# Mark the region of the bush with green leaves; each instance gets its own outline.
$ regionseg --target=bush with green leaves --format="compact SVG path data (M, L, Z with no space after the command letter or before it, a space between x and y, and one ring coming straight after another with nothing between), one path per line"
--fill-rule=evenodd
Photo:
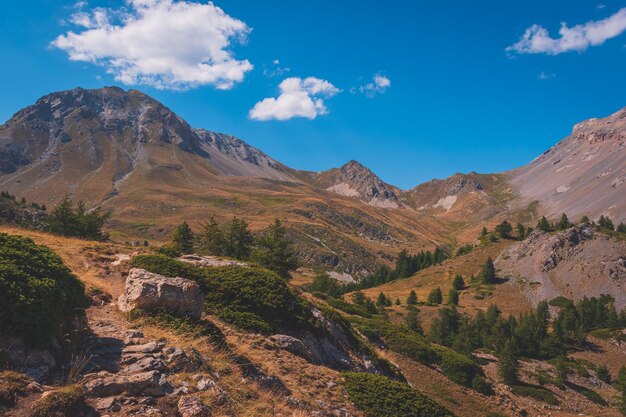
M423 394L405 384L391 380L383 376L364 373L346 373L344 376L349 399L360 409L364 411L365 417L453 417L452 413Z
M144 269L148 271L170 277L180 277L190 279L196 281L200 281L204 274L202 269L192 264L175 259L163 254L155 254L153 255L139 255L132 258L130 265L135 268Z
M159 254L154 255L140 255L133 258L131 266L167 276L187 278L198 282L205 296L205 307L207 311L245 330L266 333L273 329L294 327L305 322L307 318L307 311L302 302L289 287L285 280L274 273L258 266L250 267L233 266L202 268Z
M14 235L0 234L0 322L1 336L14 336L23 337L27 343L45 347L53 337L60 335L64 319L76 313L78 309L85 308L88 304L84 291L84 286L78 279L64 264L60 257L45 246L37 245L30 239Z
M246 329L266 332L270 329L281 328L288 328L301 325L307 321L307 310L303 302L292 291L284 279L271 271L258 267L250 267L227 266L223 267L209 268L203 270L203 277L199 282L205 296L206 309L227 321L237 324L245 323Z

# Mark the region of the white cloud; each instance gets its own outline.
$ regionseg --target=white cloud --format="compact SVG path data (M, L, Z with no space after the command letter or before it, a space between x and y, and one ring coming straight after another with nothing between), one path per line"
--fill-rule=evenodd
M264 64L263 75L271 78L274 77L280 77L292 70L288 67L283 67L278 59L274 59L269 67L265 67Z
M543 71L542 71L536 76L541 80L546 80L556 78L556 74L552 73L547 73Z
M186 89L204 85L212 85L219 89L231 89L235 83L242 81L245 74L254 67L249 61L235 59L230 48L233 42L244 42L251 29L245 23L230 16L211 2L205 4L181 0L126 0L128 6L117 10L98 8L88 11L78 10L69 21L82 28L77 32L70 31L57 37L51 45L66 51L72 61L90 62L102 66L119 81L125 84L144 84L163 89Z
M357 87L353 87L350 91L354 94L358 92L362 93L371 98L372 97L379 93L384 93L391 84L391 80L387 77L381 74L377 74L373 77L372 81L364 85Z
M614 14L602 20L592 21L569 28L565 22L561 23L561 27L559 31L560 38L552 38L547 29L537 24L533 25L527 29L524 34L518 42L506 48L506 51L515 52L522 54L532 54L543 53L551 55L555 55L570 51L576 51L580 52L584 51L591 46L601 45L607 40L620 35L626 30L626 8L623 8Z
M290 77L282 81L279 86L280 95L276 98L270 97L256 103L249 113L249 117L254 120L264 121L269 120L288 120L295 117L302 117L310 119L314 119L319 115L327 114L328 113L323 100L337 94L340 90L328 81L313 77L308 77L304 79L296 77Z

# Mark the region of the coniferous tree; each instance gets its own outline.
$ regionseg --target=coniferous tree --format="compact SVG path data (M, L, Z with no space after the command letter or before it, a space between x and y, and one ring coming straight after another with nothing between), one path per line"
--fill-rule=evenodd
M74 212L72 199L67 194L50 213L46 220L46 227L49 232L63 236L76 236L78 231L78 221L76 213Z
M193 252L194 246L194 236L193 232L185 220L183 223L179 225L172 235L172 249L183 254L189 254Z
M572 226L566 214L564 213L563 213L558 223L557 224L557 229L560 230L564 230Z
M510 223L506 220L503 221L503 222L496 226L496 232L503 238L507 239L511 237L511 232L512 234L513 229Z
M398 296L395 301L395 305L400 306L401 304L401 302Z
M483 237L487 235L488 233L488 231L486 227L483 227L481 232L481 236L483 236Z
M405 320L408 328L422 335L423 335L423 330L419 318L419 310L412 305L408 307L408 312Z
M590 222L589 216L585 215L580 219L579 223L582 224L589 224Z
M417 304L418 300L416 292L413 290L412 289L407 298L407 305L413 305Z
M438 310L438 315L431 321L430 339L436 343L445 346L452 346L459 332L461 320L461 317L455 307L450 308L445 307Z
M620 222L616 229L617 232L625 234L626 232L626 224L625 224L622 222Z
M459 294L457 289L456 288L452 288L449 292L447 297L448 297L447 301L449 305L458 305L459 301Z
M465 282L460 274L457 274L454 279L451 287L457 290L462 290L465 286Z
M551 228L550 224L544 215L538 222L537 225L537 229L547 232L551 230Z
M567 384L569 373L569 369L566 363L566 357L560 355L556 360L555 365L555 369L556 373L557 381L562 384Z
M352 294L352 299L353 303L357 305L364 306L366 302L366 297L362 291L357 291Z
M340 286L335 279L331 278L328 274L324 273L320 273L315 276L312 283L308 285L308 290L312 292L321 292L333 297L337 297L341 295L341 290Z
M221 229L214 216L210 216L212 217L206 222L202 224L202 228L197 237L197 241L198 251L203 254L218 256L224 256L225 252L225 241L223 232Z
M598 367L596 373L598 378L602 381L608 384L611 384L611 376L608 368L606 364L602 365L603 366Z
M492 259L489 257L486 262L481 273L483 283L487 284L491 284L495 283L496 279L496 273L494 264Z
M517 350L514 338L511 338L504 346L499 355L498 368L498 374L502 382L509 385L515 385L518 381L518 375L519 363L517 355Z
M516 227L517 229L517 235L519 240L524 240L527 235L526 234L526 230L523 224L519 223L518 222Z
M256 247L251 258L262 266L277 273L281 277L288 279L291 277L290 272L298 268L299 264L298 259L292 247L292 243L286 236L287 230L277 218L256 240Z
M430 292L428 296L428 302L432 304L441 304L443 301L443 297L441 289L437 287Z
M607 216L602 215L599 219L598 222L598 226L609 230L614 230L614 225L611 219Z
M249 257L254 239L252 233L249 231L247 222L245 220L234 217L225 223L222 228L224 236L224 256L226 256L238 259L246 259Z

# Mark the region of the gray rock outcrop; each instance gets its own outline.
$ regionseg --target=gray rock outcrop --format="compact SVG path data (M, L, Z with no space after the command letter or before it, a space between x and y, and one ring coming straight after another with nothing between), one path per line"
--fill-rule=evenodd
M172 278L135 268L130 270L126 282L125 291L118 301L118 307L123 312L128 312L139 309L148 312L158 310L164 310L179 316L188 317L199 319L202 313L204 298L198 285L193 281L178 277Z

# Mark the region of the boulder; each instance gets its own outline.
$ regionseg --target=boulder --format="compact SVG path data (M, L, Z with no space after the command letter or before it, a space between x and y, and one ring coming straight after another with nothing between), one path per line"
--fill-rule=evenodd
M128 312L139 309L148 312L158 310L164 310L179 316L199 319L203 309L204 297L198 285L193 281L178 277L172 278L135 268L131 269L126 280L125 291L118 301L118 307L123 312Z
M178 412L181 417L206 417L210 416L210 411L203 403L199 398L195 397L191 397L181 397L178 403Z
M173 388L164 375L157 371L150 371L127 376L123 375L118 376L114 375L102 375L85 383L84 387L87 393L96 397L108 397L126 393L130 395L139 395L162 396L172 391Z

